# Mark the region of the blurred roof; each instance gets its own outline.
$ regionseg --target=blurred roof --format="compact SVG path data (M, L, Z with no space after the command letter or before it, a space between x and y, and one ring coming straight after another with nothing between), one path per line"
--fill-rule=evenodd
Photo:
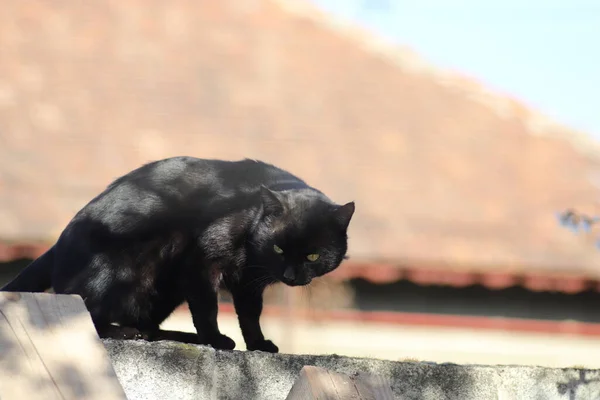
M419 277L427 270L431 280L461 281L460 274L472 276L554 276L555 285L567 278L596 280L600 278L600 253L589 242L558 226L555 213L569 207L592 209L600 193L600 150L588 137L561 127L506 96L494 94L468 78L434 68L406 49L389 46L367 33L341 24L296 0L266 0L85 2L29 2L6 0L0 18L0 237L4 259L41 251L38 243L51 243L74 214L113 179L150 160L179 155L227 159L258 158L289 169L339 202L356 200L357 212L350 231L351 265L367 274L387 268L389 276Z

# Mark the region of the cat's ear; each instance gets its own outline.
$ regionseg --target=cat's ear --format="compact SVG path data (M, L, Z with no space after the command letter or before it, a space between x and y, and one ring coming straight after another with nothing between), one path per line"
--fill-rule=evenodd
M264 216L273 215L277 215L283 212L283 205L280 200L276 193L272 191L265 186L261 185L260 192L262 202L264 210Z
M355 206L354 202L350 202L346 204L341 206L340 206L334 210L334 216L335 220L339 225L341 227L346 231L348 227L355 210Z

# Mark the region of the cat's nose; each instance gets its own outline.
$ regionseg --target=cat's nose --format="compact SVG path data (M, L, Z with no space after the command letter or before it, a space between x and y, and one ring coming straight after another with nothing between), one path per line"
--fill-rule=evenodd
M284 272L283 277L291 281L295 279L296 275L293 268L291 267L287 267Z

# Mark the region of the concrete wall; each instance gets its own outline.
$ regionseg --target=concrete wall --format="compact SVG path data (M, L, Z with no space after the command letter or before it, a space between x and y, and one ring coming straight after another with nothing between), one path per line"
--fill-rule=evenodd
M514 332L499 330L481 330L461 328L402 325L361 321L311 321L295 320L292 325L288 320L270 316L262 316L261 323L266 335L278 345L282 352L294 354L320 354L335 353L350 356L384 359L396 361L410 359L467 364L504 364L537 365L549 367L571 367L600 368L600 337L584 337L576 335ZM218 318L221 330L237 342L237 349L245 349L236 317L232 314L220 313ZM167 329L194 331L189 311L174 313L162 326Z
M444 399L469 400L581 400L600 399L600 370L554 369L535 367L484 366L406 362L399 362L343 357L335 355L321 356L274 354L240 351L216 351L208 347L187 345L168 342L122 341L104 340L118 377L130 400L207 399L284 400L303 366L313 365L348 374L353 374L359 371L378 374L390 380L395 398L403 400L440 400Z

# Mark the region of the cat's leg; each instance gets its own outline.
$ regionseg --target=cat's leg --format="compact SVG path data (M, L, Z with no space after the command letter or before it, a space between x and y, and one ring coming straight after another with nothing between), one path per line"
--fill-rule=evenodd
M255 277L243 279L243 276L241 280L226 279L225 282L232 295L236 312L243 337L246 344L247 350L259 350L274 353L278 353L279 349L272 341L265 339L260 324L260 315L262 314L264 285L257 285L256 282L265 281Z
M158 324L147 322L149 323L141 323L134 327L112 327L113 333L118 339L121 333L125 334L130 333L128 339L143 339L151 342L164 340L173 341L191 344L202 344L199 337L196 333L167 330L160 329Z
M109 338L123 340L140 340L154 341L167 340L193 344L202 344L199 337L196 333L165 330L161 330L158 324L148 323L139 324L136 326L124 326L114 325L105 321L103 318L92 317L97 332L100 338Z
M185 299L183 293L183 289L178 286L162 292L160 298L153 302L151 311L148 320L139 322L136 326L150 341L168 340L192 344L201 344L200 339L196 333L167 330L160 329L160 324L164 322L174 311L178 307L183 303Z
M100 324L95 326L100 338L108 338L122 340L138 340L155 341L166 340L192 344L202 344L198 335L195 333L156 329L150 328L149 327L139 328L127 326L120 326L109 324Z
M158 329L153 331L144 331L149 337L148 341L157 341L164 340L173 341L190 344L203 344L198 334L189 332L174 331Z
M185 297L188 303L190 311L192 315L193 323L197 331L200 344L206 344L218 349L222 349L231 350L235 348L235 342L227 336L220 333L217 322L218 306L217 288L214 284L210 277L209 271L196 265L195 268L189 268L186 274L186 279L183 285Z

